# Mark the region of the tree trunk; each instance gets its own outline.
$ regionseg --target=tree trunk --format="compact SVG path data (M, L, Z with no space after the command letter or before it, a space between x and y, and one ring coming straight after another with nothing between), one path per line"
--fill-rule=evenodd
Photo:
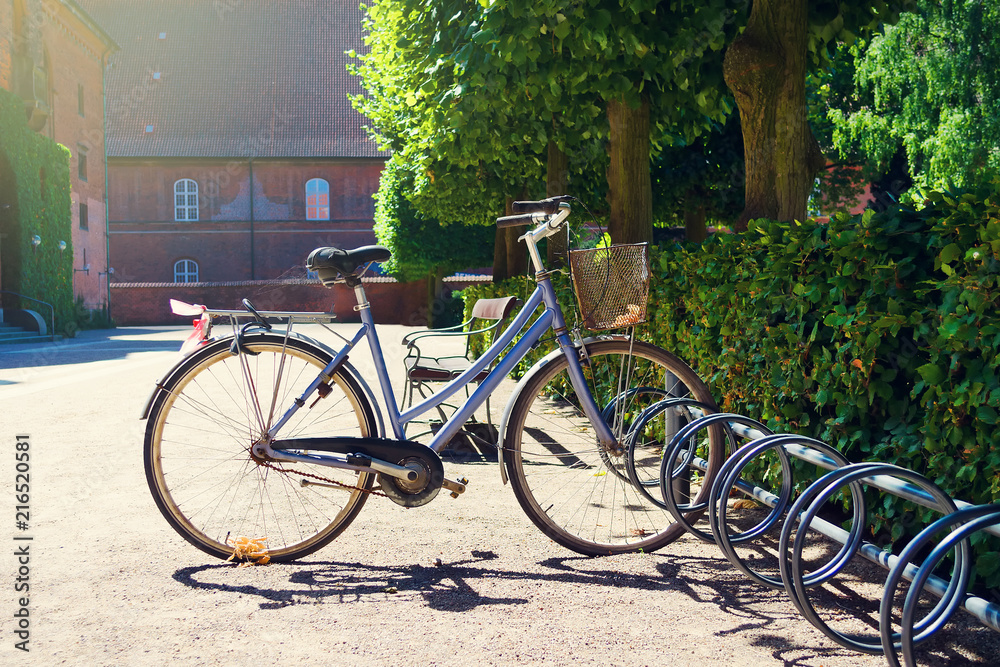
M707 238L706 216L705 209L703 205L692 208L690 204L685 209L684 214L685 236L686 240L699 243L704 242ZM688 201L692 200L689 196Z
M744 210L734 227L738 231L745 231L749 220L757 218L788 220L805 218L807 202L817 172L824 164L823 156L808 124L805 92L808 3L804 0L757 0L753 3L747 28L730 46L724 58L724 77L738 104L744 140L746 198Z
M568 156L551 140L548 145L546 183L546 196L550 197L568 194ZM560 268L566 266L567 237L564 232L547 239L546 264L549 269Z
M507 271L507 258L506 237L507 239L506 229L496 227L495 239L493 269L493 282L498 283L508 278Z
M527 270L527 254L525 244L517 239L524 233L524 228L509 228L505 230L507 235L506 241L507 251L507 276L511 277L525 274Z
M427 328L436 328L442 309L442 303L441 299L443 291L443 284L444 272L442 268L436 268L433 272L428 274L426 282L427 286Z
M639 109L632 109L621 99L607 100L607 113L610 129L609 155L610 159L607 175L610 210L609 232L614 243L652 242L652 205L650 163L650 113L648 100L644 99Z
M524 229L519 227L502 229L497 227L495 242L493 273L493 282L498 283L508 278L525 273L527 256L526 249L523 242L518 241L518 237L523 234ZM515 198L506 198L505 215L512 215L512 203Z
M514 276L523 276L527 267L528 251L523 242L517 240L519 236L524 233L524 228L520 227L509 227L503 231L507 233L507 277L511 278ZM506 215L514 215L514 198L508 196L506 209L507 209ZM518 199L526 199L523 189L521 195Z

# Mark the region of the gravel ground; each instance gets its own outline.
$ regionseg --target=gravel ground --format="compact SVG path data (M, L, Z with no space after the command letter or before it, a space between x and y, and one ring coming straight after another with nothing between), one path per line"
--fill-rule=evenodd
M144 424L137 418L154 379L170 366L185 332L178 329L93 332L61 346L0 350L0 404L2 408L0 479L12 481L14 434L31 435L31 528L19 536L31 535L30 654L15 650L12 617L18 607L12 546L0 562L2 633L1 664L258 664L279 660L292 664L567 665L793 665L807 667L884 665L884 657L860 655L835 645L798 614L784 593L754 585L732 568L716 548L686 537L656 553L583 558L549 541L526 519L509 489L503 487L496 463L446 463L446 475L469 477L469 490L455 501L443 493L427 507L405 510L382 498L372 498L353 525L332 544L299 563L241 568L211 560L179 538L161 517L146 488L140 451ZM1000 664L996 634L972 624L950 633L926 664L960 664L972 656L980 664ZM880 592L873 583L885 573L860 569L857 580L836 584L830 606L839 616ZM0 505L14 523L13 486L7 481ZM386 327L384 346L402 336L402 327ZM866 628L863 622L845 621L847 627Z

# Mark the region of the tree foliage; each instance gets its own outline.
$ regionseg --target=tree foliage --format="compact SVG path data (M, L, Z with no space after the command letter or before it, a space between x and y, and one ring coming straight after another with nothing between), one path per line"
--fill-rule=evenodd
M742 2L684 0L667 4L653 0L495 0L486 4L481 31L476 34L477 42L488 47L487 53L513 65L511 73L530 99L540 104L542 115L558 119L562 127L575 129L574 135L585 139L593 134L592 121L605 113L608 100L620 100L635 110L646 100L652 105L657 137L693 139L707 129L712 121L721 122L732 109L723 87L719 62L728 35L734 34L734 20Z
M355 71L362 76L367 93L354 99L357 107L371 119L377 139L397 156L397 163L412 172L413 190L406 194L420 212L443 221L490 222L502 208L504 196L522 190L524 181L540 182L544 163L539 157L548 143L548 129L541 118L513 115L513 110L528 103L524 94L512 95L501 61L487 57L472 39L478 31L482 8L473 0L437 0L428 3L411 0L377 0L366 7L367 51Z
M539 191L550 144L569 155L570 187L575 176L594 171L593 147L608 139L607 110L616 104L624 113L646 108L653 136L669 143L692 140L731 111L718 66L727 35L735 31L733 18L743 3L720 0L666 4L651 0L546 0L540 3L512 0L476 3L465 0L376 0L367 9L368 51L356 71L363 77L368 94L355 100L359 109L371 118L382 143L398 154L414 175L414 190L408 195L419 211L445 220L457 210L464 213L477 206L494 211L500 195L516 196ZM639 189L630 173L620 180L629 181L628 191ZM650 130L640 139L649 145ZM437 209L446 201L449 211Z
M899 150L904 151L914 180L920 186L970 186L987 181L1000 167L1000 85L995 74L1000 67L1000 6L995 3L953 0L919 1L919 11L904 15L896 26L889 26L859 54L856 76L857 96L867 103L861 108L838 108L830 111L836 127L836 143L843 150L859 150L876 170L884 170Z
M472 268L488 266L492 261L493 230L480 226L467 227L457 223L447 224L420 214L404 195L412 188L412 175L401 166L395 155L387 161L376 196L375 231L379 243L392 250L392 258L382 266L392 276L403 281L420 280L441 272L445 274Z
M721 82L721 53L739 4L725 1L660 3L653 0L545 0L529 3L524 0L507 0L488 3L482 30L493 53L515 64L525 89L567 132L558 141L575 136L589 139L595 110L607 121L609 166L607 172L610 233L617 243L650 240L653 220L650 174L651 137L669 143L688 143L714 124L721 123L732 108ZM564 122L567 111L573 120L583 119L584 125Z

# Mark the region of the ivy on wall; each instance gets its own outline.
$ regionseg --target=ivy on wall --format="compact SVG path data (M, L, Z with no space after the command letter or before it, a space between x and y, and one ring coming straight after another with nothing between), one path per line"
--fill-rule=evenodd
M16 292L48 302L54 306L57 332L74 322L76 318L73 295L73 254L71 228L72 223L70 189L69 150L28 129L25 121L24 104L19 96L0 88L0 160L4 160L12 173L13 189L8 183L3 185L10 209L5 211L7 222L3 241L2 289ZM24 300L20 307L37 310L45 317L49 314L32 302ZM41 238L41 244L35 247L31 244L34 236ZM59 241L66 242L65 250L59 250ZM5 300L8 304L17 302Z
M704 243L664 247L653 253L649 316L641 336L683 357L708 383L722 410L757 418L776 431L800 433L832 444L853 461L884 461L910 468L930 478L952 496L976 504L1000 502L1000 252L1000 182L980 191L963 193L931 192L921 206L860 215L839 214L827 224L755 221L743 235L716 235ZM935 514L889 496L870 506L875 528L895 541L921 530ZM990 585L1000 584L1000 551L979 535L977 569ZM465 290L467 305L479 297L523 293L523 283L479 286Z

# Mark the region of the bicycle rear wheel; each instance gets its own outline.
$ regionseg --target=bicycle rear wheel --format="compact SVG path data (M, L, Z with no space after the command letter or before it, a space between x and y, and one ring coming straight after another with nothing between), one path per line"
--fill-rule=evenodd
M546 363L524 386L513 407L505 435L503 455L511 485L522 508L536 526L555 541L576 552L591 555L657 550L685 532L664 507L654 503L624 474L626 451L608 452L600 445L569 381L567 358L559 356ZM710 392L694 371L676 356L656 346L625 339L609 339L586 344L590 364L583 367L591 392L620 442L642 409L665 398L689 398L714 407ZM685 406L668 409L647 424L637 438L632 462L642 483L658 474L662 452L674 434L694 417ZM684 481L697 501L706 495L725 454L721 429L709 428L695 445L699 455L709 463L706 475L691 469Z
M333 540L352 522L365 503L374 475L330 468L311 467L309 471L346 486L312 484L313 479L289 471L306 467L298 464L264 463L251 456L250 449L332 359L325 351L310 344L275 334L252 334L244 337L244 353L232 355L228 340L213 343L193 354L165 384L148 417L144 445L144 462L148 485L159 509L172 527L192 545L218 558L230 558L237 539L266 539L267 556L281 563L305 556ZM280 437L377 436L377 421L366 395L353 378L341 369L332 376L329 395L300 409L280 431Z

